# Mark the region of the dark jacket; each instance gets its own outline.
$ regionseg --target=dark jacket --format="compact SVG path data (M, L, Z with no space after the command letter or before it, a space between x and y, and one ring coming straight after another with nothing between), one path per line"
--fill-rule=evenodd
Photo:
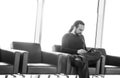
M71 33L67 33L63 36L62 41L62 51L68 53L73 54L77 54L77 50L82 49L88 50L86 48L85 40L83 35L78 36L78 35Z

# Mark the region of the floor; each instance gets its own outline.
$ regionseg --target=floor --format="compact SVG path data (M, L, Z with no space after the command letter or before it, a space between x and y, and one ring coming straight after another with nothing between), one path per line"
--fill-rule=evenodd
M120 78L120 75L105 75L105 77L104 78ZM38 78L38 76L39 75L25 75L25 78ZM48 78L48 75L40 75L40 77L39 78ZM61 74L59 78L68 78L66 76L62 75ZM24 78L20 75L16 75L16 78ZM51 75L50 78L57 78L57 76L53 75ZM70 76L68 77L70 78L74 78L76 77L72 75ZM5 75L1 75L0 78L5 78ZM13 78L13 76L9 75L8 78ZM90 76L90 78L96 78L94 77ZM99 76L98 78L103 78L101 77ZM78 76L77 78L79 78Z

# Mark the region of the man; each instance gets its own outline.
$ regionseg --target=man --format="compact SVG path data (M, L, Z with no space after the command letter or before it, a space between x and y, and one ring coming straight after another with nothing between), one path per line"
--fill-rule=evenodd
M87 53L87 51L85 43L84 36L83 37L82 33L84 30L84 25L85 25L81 20L77 20L71 27L68 33L65 34L62 39L62 51L68 53L70 53L72 55L71 59L72 65L76 67L77 71L77 73L78 73L80 78L89 78L88 64L86 60L82 60L84 59L82 57L84 56L80 56L82 55L80 54Z

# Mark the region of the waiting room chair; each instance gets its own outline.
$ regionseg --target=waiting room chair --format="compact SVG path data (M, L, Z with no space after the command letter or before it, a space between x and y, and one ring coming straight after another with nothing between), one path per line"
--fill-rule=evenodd
M99 75L101 75L101 69L103 69L103 67L102 67L104 63L102 63L102 60L105 59L104 53L105 55L105 50L101 48L96 48L96 50L101 52L101 57L97 62L95 67L89 67L89 74L97 77ZM72 74L76 74L76 71L74 67L72 65L71 67L71 62L68 58L68 62L67 65L68 63L67 68L66 74L70 75L70 74L74 75ZM62 52L61 47L61 45L55 45L52 47L53 51L58 52ZM89 49L91 48L86 48ZM67 52L67 54L68 54L68 53Z
M115 66L109 65L105 65L106 60L106 56L104 59L102 59L103 65L102 63L102 68L101 72L103 76L103 78L104 78L105 75L120 75L120 66ZM106 55L107 54L104 55L105 57Z
M41 51L41 47L40 44L35 43L21 42L15 42L15 40L12 44L12 48L14 49L28 51L24 53L23 53L21 57L21 62L22 60L21 64L22 64L20 68L21 72L21 74L57 74L64 73L66 72L65 68L66 70L66 60L67 60L66 56L62 56L62 55L56 52L49 52Z
M20 73L18 72L19 68L19 66L20 55L19 51L13 50L0 49L0 73L1 75L5 75L5 78L9 77L7 76L9 75L13 75L13 77L17 77L14 75Z

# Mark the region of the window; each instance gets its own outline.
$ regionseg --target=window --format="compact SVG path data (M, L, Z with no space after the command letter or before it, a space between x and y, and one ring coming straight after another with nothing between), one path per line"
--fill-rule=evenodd
M36 19L37 2L36 0L0 0L0 11L1 9L0 14L0 47L5 48L10 48L10 45L12 41L20 41L33 42L34 40L35 25Z
M51 51L53 45L57 44L61 45L61 40L63 35L68 32L68 31L73 23L77 20L81 20L85 22L85 31L83 33L85 37L86 43L87 46L90 47L94 47L95 41L96 24L97 18L97 7L98 1L96 0L45 0L43 16L42 35L42 39L41 43L42 47L43 50L47 50Z
M119 30L120 26L119 28L120 24L119 22L120 14L120 9L119 11L120 4L119 6L120 1L118 0L107 0L106 4L105 13L104 29L103 36L103 42L102 47L106 49L107 54L118 56L120 56L120 46L119 48L120 40L119 34L120 32L120 28Z

